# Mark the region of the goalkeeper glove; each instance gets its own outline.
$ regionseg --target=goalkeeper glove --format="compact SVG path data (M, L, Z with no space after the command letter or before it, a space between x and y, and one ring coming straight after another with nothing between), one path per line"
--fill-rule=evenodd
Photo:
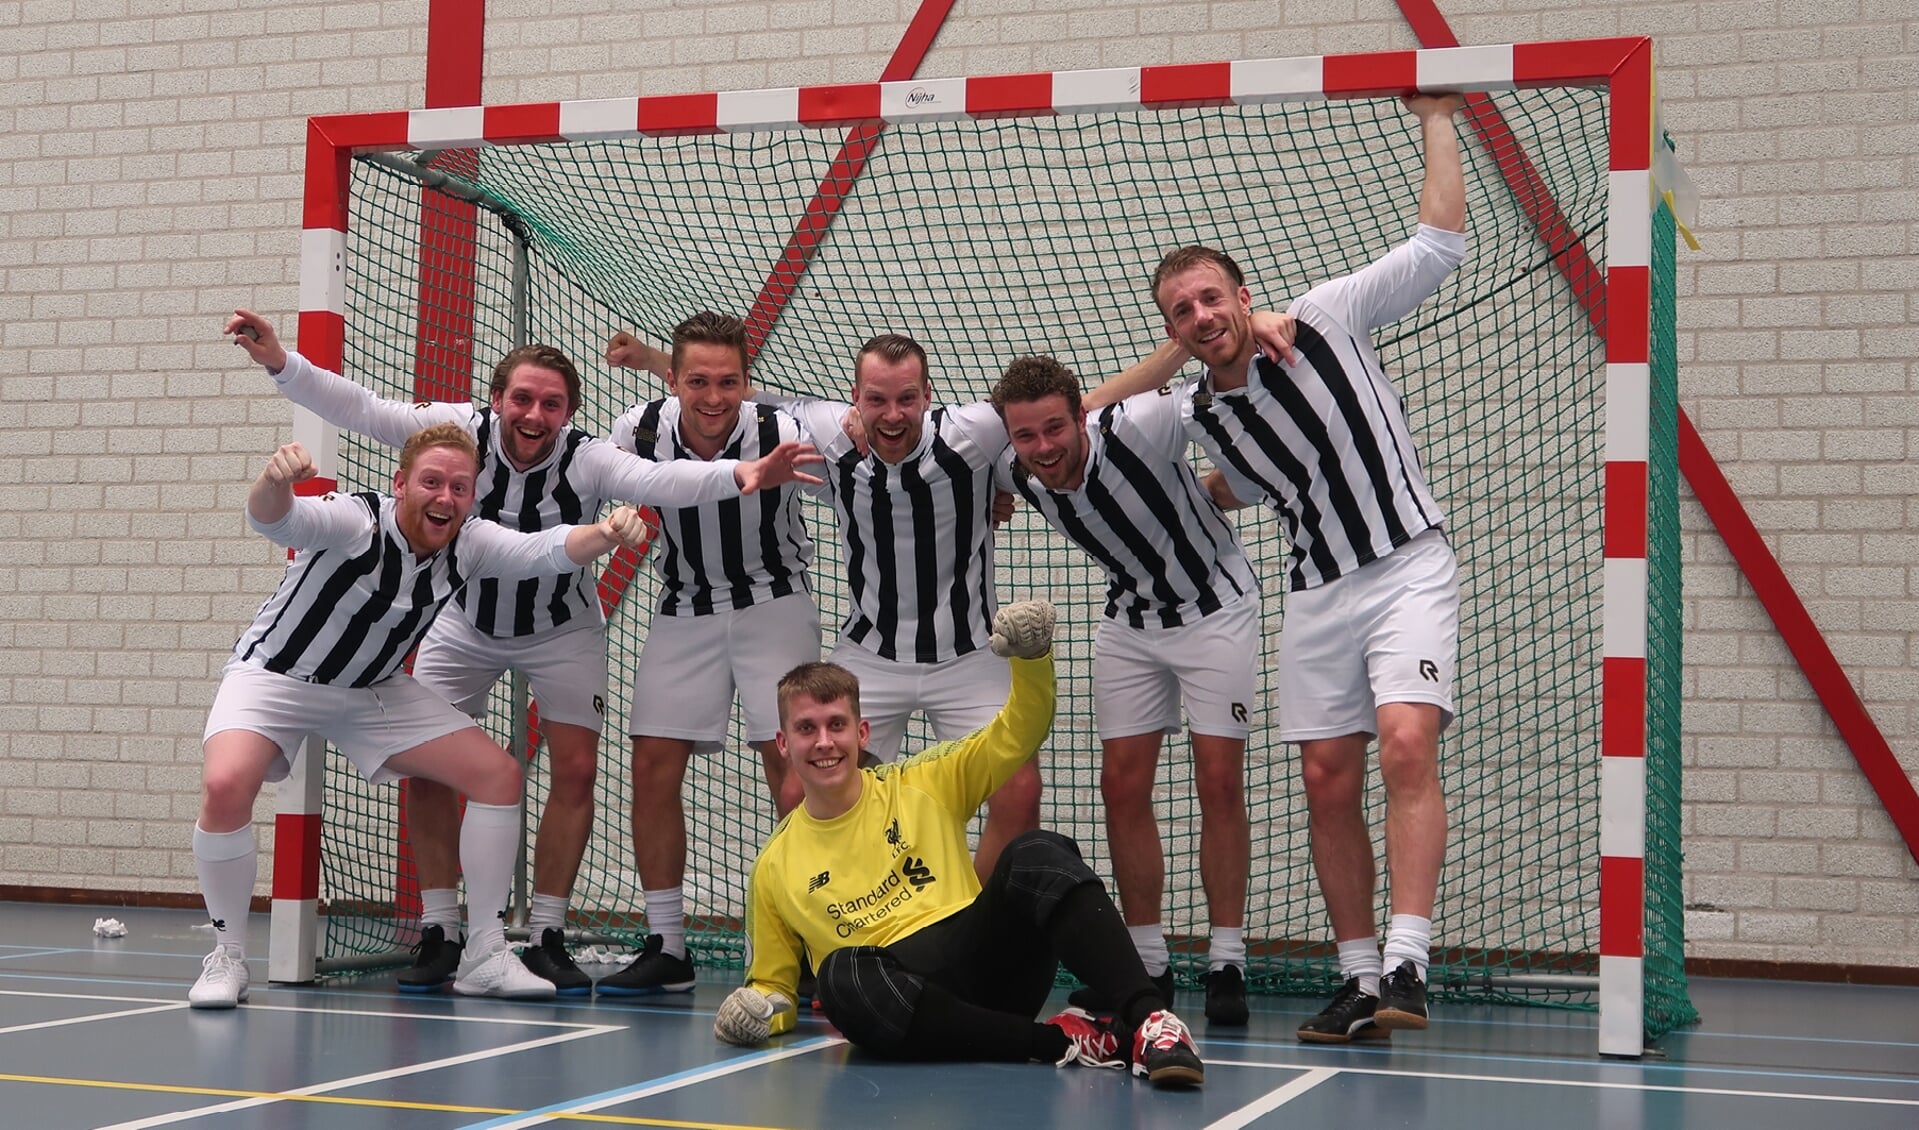
M1002 607L994 617L990 647L999 656L1031 659L1045 655L1051 647L1056 618L1055 606L1045 601L1022 601Z
M765 992L749 987L742 987L731 993L719 1008L714 1025L714 1033L720 1041L739 1046L756 1046L770 1039L776 1017L781 1013L797 1013L793 1002L780 992Z

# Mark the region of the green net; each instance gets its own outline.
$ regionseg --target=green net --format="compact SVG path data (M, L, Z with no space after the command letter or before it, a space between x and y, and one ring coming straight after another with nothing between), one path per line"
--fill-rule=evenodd
M1687 994L1684 973L1684 909L1681 882L1681 675L1683 634L1677 455L1678 439L1675 224L1673 212L1662 202L1653 216L1651 244L1650 424L1648 582L1648 677L1647 776L1644 998L1645 1029L1649 1040L1699 1019Z
M1163 335L1145 283L1164 250L1194 241L1226 248L1245 266L1259 303L1277 308L1310 284L1358 268L1410 235L1422 168L1412 119L1391 99L889 126L753 363L758 383L790 392L845 397L856 348L877 331L905 331L929 348L938 399L979 399L1014 355L1050 352L1092 384L1150 351ZM1587 1005L1597 954L1603 345L1487 156L1467 146L1473 251L1433 301L1376 336L1402 392L1463 570L1458 722L1445 735L1441 760L1452 823L1435 926L1434 992L1449 998ZM352 183L345 371L386 395L412 399L419 381L481 396L490 362L522 338L553 343L580 360L591 387L575 423L601 435L629 404L661 394L652 379L601 365L604 342L622 328L663 343L671 326L701 307L745 315L840 149L841 132L795 131L501 147L411 155L480 207L460 202L384 157L356 161ZM1044 756L1046 824L1074 836L1106 875L1089 653L1104 586L1093 564L1024 509L999 534L999 598L1048 597L1062 606L1060 714ZM1328 928L1309 861L1305 810L1291 751L1261 730L1249 747L1248 797L1254 831L1249 980L1259 990L1320 994L1336 981ZM395 791L366 788L338 761L329 768L323 956L390 951L411 938L408 870ZM704 966L738 965L744 871L772 822L772 807L737 724L727 753L695 760L685 789L691 844L687 883L692 948ZM595 829L572 901L579 927L629 941L645 930L630 845L625 693L658 590L643 568L610 616L612 679ZM1604 259L1607 98L1594 90L1502 92L1496 101L1587 248ZM1168 739L1156 794L1168 859L1165 920L1183 982L1203 968L1206 929L1190 751L1183 736ZM1272 709L1285 546L1268 512L1236 515L1265 589L1262 701ZM833 514L816 506L807 515L819 547L814 583L829 641L846 610ZM472 296L421 295L420 277L446 254L474 262ZM343 483L384 483L392 454L343 436ZM1677 618L1655 622L1659 663L1677 680ZM434 250L422 233L461 228L472 217L472 242ZM1655 482L1671 487L1673 450L1669 435L1654 455ZM1677 758L1651 788L1676 813ZM1648 865L1677 883L1677 836ZM1681 956L1676 904L1665 957L1676 980ZM536 763L527 801L537 821L546 788ZM494 720L503 736L510 712L506 690L496 690ZM1381 828L1384 802L1375 782L1367 814ZM1676 683L1655 709L1676 721ZM1655 511L1676 548L1673 509ZM907 748L929 740L916 721Z

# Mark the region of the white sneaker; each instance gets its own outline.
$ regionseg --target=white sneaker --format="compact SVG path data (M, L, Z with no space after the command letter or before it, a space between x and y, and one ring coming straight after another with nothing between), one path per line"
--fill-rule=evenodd
M509 948L501 948L488 955L469 960L463 956L452 987L455 993L471 996L488 996L513 999L551 999L557 994L555 985L528 969L518 955Z
M249 978L244 958L238 950L222 945L216 947L203 961L203 971L189 992L190 1007L197 1009L230 1009L248 998Z

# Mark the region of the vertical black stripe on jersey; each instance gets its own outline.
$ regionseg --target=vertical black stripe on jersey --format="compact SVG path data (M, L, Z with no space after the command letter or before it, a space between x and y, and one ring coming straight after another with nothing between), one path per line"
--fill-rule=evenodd
M876 625L867 619L861 610L867 585L869 549L867 543L874 532L862 530L857 504L856 473L862 461L860 454L853 449L840 457L835 468L838 473L837 489L842 500L842 533L846 558L845 569L849 587L849 614L842 634L857 642L862 642L875 631ZM885 658L893 658L889 644L882 636L880 652ZM874 507L875 517L879 521L880 508Z
M721 547L721 566L728 582L727 603L731 608L743 608L751 603L753 578L746 566L744 538L744 497L733 497L718 502L719 532ZM740 438L721 452L720 458L742 460L746 437L743 430ZM763 506L768 497L762 496L757 502ZM709 607L716 603L709 595Z
M1300 324L1295 347L1323 380L1346 427L1386 526L1391 545L1402 545L1411 537L1399 520L1384 459L1351 375L1346 372L1332 346L1310 325ZM1357 564L1363 565L1376 558L1371 528L1367 527L1347 470L1321 422L1280 367L1258 354L1257 365L1262 381L1301 425L1309 418L1317 430L1305 433L1320 451L1320 463L1331 487L1341 488L1331 496L1357 556ZM1346 521L1344 500L1349 498L1355 522Z
M345 681L341 678L380 621L401 596L402 556L406 548L395 544L381 530L376 532L376 541L382 543L377 583L368 598L356 607L329 651L314 668L313 681L329 685Z
M974 469L936 433L929 455L944 472L951 487L957 529L952 532L953 576L950 599L955 657L975 652L984 641L981 629L990 619L992 572L982 568L981 592L969 592L969 568L977 556L978 532L990 519L990 491L976 498ZM918 568L931 576L935 571L940 535L934 525L937 517L929 504L923 525L928 531L924 538L916 537L915 553ZM937 625L930 626L929 605L921 604L919 642L920 662L930 663L938 661ZM943 407L934 413L936 425L946 412Z
M410 610L389 632L378 650L347 684L356 687L369 686L385 678L398 668L404 657L418 642L437 615L440 604L435 593L431 569L420 569L415 576Z
M912 525L910 551L913 564L911 583L915 594L916 630L912 651L915 662L928 663L936 661L939 623L933 613L938 606L937 554L940 535L932 490L917 461L900 464L898 468L901 488L909 500L909 513ZM895 640L895 647L904 651L905 641ZM892 562L896 573L899 566L897 558ZM956 583L964 579L961 573L955 577Z
M1211 453L1231 466L1277 502L1282 496L1279 486L1260 473L1235 444L1219 415L1218 405L1225 402L1255 447L1265 453L1294 488L1299 513L1283 505L1279 510L1295 564L1290 572L1289 589L1296 590L1306 588L1299 531L1302 524L1317 530L1320 515L1310 495L1310 476L1244 397L1216 398L1206 407L1195 405L1194 416L1213 442ZM1337 564L1321 538L1307 538L1304 550L1320 572L1337 575Z
M555 485L551 496L558 507L560 524L579 525L587 519L583 502L572 486L568 472L582 443L588 438L585 433L576 429L567 432L565 449L554 471ZM586 595L580 585L581 570L556 575L554 591L546 607L551 626L557 627L573 620L576 611L584 612ZM543 579L521 581L522 591L536 597ZM536 511L534 530L539 529ZM528 632L533 630L529 622Z
M1059 527L1068 538L1097 560L1107 573L1107 602L1103 615L1117 619L1122 613L1120 597L1139 592L1139 580L1132 576L1121 559L1115 556L1105 544L1094 537L1075 509L1062 498L1034 485L1036 481L1024 468L1016 465L1014 477L1016 487L1034 509L1044 515L1051 514L1057 519ZM1144 602L1134 597L1123 610L1127 623L1134 628L1144 628Z
M273 619L239 657L243 661L248 660L267 640L271 639L290 610L299 605L299 594L307 583L321 572L322 564L330 550L323 549L311 552L305 566L284 604L275 614ZM273 597L269 597L266 604L272 603Z
M1328 428L1302 392L1279 368L1262 357L1255 363L1262 383L1290 419L1314 454L1318 477L1326 483L1328 503L1346 539L1358 551L1371 544L1372 533ZM1343 391L1335 386L1346 380L1322 339L1314 333L1311 344L1319 349L1317 354L1307 352L1304 334L1296 339L1296 347L1310 364L1316 355L1331 362L1338 380L1321 373L1342 417L1347 417L1348 431L1362 431L1370 444L1370 425L1362 418L1356 428L1347 413L1348 403L1355 404L1349 383ZM1324 537L1323 527L1309 526L1308 532L1316 541ZM1324 578L1329 580L1338 574L1337 568Z
M1110 430L1105 431L1106 461L1147 504L1148 514L1157 515L1169 531L1177 563L1186 576L1202 617L1222 607L1210 581L1208 564L1187 537L1179 522L1175 500L1166 494L1150 468ZM1161 626L1174 627L1184 623L1174 607L1181 601L1163 561L1154 566L1150 541L1133 523L1118 500L1097 476L1087 481L1088 496L1137 558L1153 568L1153 592L1162 603ZM1109 407L1102 415L1102 426L1106 427L1114 411Z
M791 505L793 487L784 485L763 490L760 495L760 517L758 534L761 559L765 564L771 584L771 592L776 597L790 595L794 590L793 571L787 567L779 535L779 517L782 510ZM778 447L781 441L776 410L769 405L757 405L758 456L763 457Z
M525 473L519 512L513 519L502 524L521 532L540 530L539 502L545 495L549 470L542 469ZM523 636L532 633L539 589L539 580L528 578L513 583L513 636Z
M483 476L491 465L485 488L476 500L472 515L511 526L511 521L501 521L511 479L510 470L503 462L491 460L490 435L496 419L489 410L482 410L479 415L480 425L477 431ZM497 635L497 614L500 603L500 580L488 576L480 581L477 595L480 605L474 620L474 627L484 635ZM463 592L463 600L468 596Z
M1385 429L1399 473L1405 496L1419 516L1421 527L1418 531L1409 531L1409 538L1438 524L1435 516L1429 513L1421 500L1424 490L1416 487L1412 468L1417 462L1416 452L1411 458L1400 448L1398 435L1388 422ZM1384 384L1383 373L1379 373L1368 383L1381 421L1390 421L1396 413L1410 435L1411 427L1402 404L1397 413L1386 402L1380 391ZM1358 357L1364 357L1360 342L1349 336L1349 343ZM1381 503L1389 514L1394 513L1391 504ZM1395 546L1405 543L1395 540Z
M281 674L288 673L325 629L334 610L345 596L351 592L357 579L370 574L381 565L386 537L379 522L380 504L378 496L371 493L356 493L352 495L371 511L374 523L373 533L369 547L358 555L343 561L326 579L312 601L306 605L287 638L265 665L265 669Z

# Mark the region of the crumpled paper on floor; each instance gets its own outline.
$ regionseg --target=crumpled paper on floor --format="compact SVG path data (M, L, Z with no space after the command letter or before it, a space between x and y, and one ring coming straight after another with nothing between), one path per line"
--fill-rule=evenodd
M96 918L93 927L93 931L96 936L107 938L125 937L128 932L126 925L116 918Z

